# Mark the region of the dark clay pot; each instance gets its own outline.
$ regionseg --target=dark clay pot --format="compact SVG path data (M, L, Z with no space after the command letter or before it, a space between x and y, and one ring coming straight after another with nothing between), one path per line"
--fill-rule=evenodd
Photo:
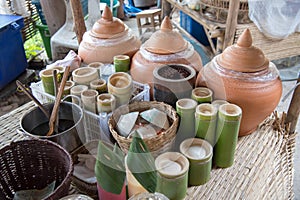
M194 87L196 78L196 71L191 67L187 65L179 64L171 64L167 65L160 66L155 68L153 72L154 94L154 100L164 102L171 105L175 108L177 100L183 98L191 98L191 93Z

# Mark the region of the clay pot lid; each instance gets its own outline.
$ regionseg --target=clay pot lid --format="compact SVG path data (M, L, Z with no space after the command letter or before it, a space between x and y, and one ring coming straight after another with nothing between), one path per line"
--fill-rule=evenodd
M107 6L105 6L105 8L102 14L102 17L94 24L90 33L91 36L99 38L104 39L112 38L117 36L121 33L122 33L128 29L120 19L113 17L112 13L109 7Z
M221 55L217 56L217 62L221 67L241 72L255 72L260 71L269 67L269 60L265 57L263 52L258 48L254 46L252 46L252 38L251 33L249 29L246 29L241 35L238 40L237 44L230 46L224 50L224 51Z
M170 18L166 16L162 22L160 29L157 32L153 33L151 37L144 43L143 47L148 51L152 53L159 54L171 54L176 53L182 51L186 49L188 45L187 41L183 39L179 32L173 30L172 25Z

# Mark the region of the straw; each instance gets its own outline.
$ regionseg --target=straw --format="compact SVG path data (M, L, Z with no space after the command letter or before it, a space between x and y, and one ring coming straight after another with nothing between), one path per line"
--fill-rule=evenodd
M63 93L66 82L69 74L70 68L70 66L67 66L64 73L61 83L58 93L57 97L56 97L53 109L50 117L49 124L49 130L47 134L47 136L51 136L53 134L54 130L54 125L56 120L61 98L62 98Z

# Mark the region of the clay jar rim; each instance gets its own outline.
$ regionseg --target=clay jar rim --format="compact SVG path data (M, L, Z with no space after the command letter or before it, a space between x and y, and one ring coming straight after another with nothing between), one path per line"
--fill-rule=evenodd
M177 83L179 81L188 81L194 77L195 77L196 73L195 69L187 65L183 64L169 64L165 65L157 66L153 71L153 76L158 79L162 81ZM172 66L176 66L181 67L187 70L189 74L187 77L178 79L171 79L161 76L160 71L164 69L165 68L172 68Z
M170 178L174 178L179 177L183 175L187 172L188 172L189 166L189 162L187 158L182 154L178 152L165 152L157 157L155 160L155 166L158 172L165 177ZM162 167L162 162L164 162L165 161L170 161L177 162L181 167L181 169L179 173L178 174L170 173L165 173L160 170Z
M81 97L91 98L90 97L92 98L97 96L98 94L98 92L96 90L92 89L88 89L81 92Z
M58 69L54 69L50 68L51 69L42 69L44 70L40 71L39 76L42 77L52 77L53 75L53 71L56 70L58 74L59 72L59 70Z
M180 111L189 110L194 110L194 109L198 104L195 100L188 98L184 98L177 100L176 104L176 108L182 110Z
M129 91L126 91L132 87L132 77L128 74L124 72L117 72L109 76L108 81L108 87L110 87L115 91L118 93L126 93ZM115 84L119 81L116 79L120 79L128 83L122 87L115 86L117 85Z
M217 107L209 103L203 103L199 104L196 108L195 113L195 117L198 118L205 120L209 120L214 119L217 117L217 113L218 111Z
M92 68L98 69L102 67L103 65L104 67L104 63L100 62L93 62L89 64L88 63L87 67Z
M219 116L220 116L226 119L227 120L232 120L234 121L240 118L242 114L242 110L239 106L234 104L229 103L227 104L220 105L219 109L218 110Z
M80 92L81 93L83 91L88 89L88 86L86 85L75 85L75 86L71 88L71 93L73 93L74 95L74 93L78 94Z
M93 73L97 73L97 70L95 68L87 67L82 67L84 68L79 68L75 70L72 73L73 79L75 82L74 78L79 78L88 77L90 76L95 74Z
M107 103L107 105L108 105L113 102L116 101L116 97L115 99L114 95L107 93L101 93L103 94L99 94L97 97L97 102L101 102L103 104Z
M71 89L74 85L75 87L75 82L70 80L69 80L67 81L66 81L64 89L65 90Z
M64 73L65 71L65 67L64 67L60 65L55 65L57 66L52 66L46 69L56 69L57 71L57 73Z
M105 79L97 79L90 82L90 84L91 87L103 86L107 84L105 83L107 83Z
M205 162L210 160L212 158L213 154L213 148L211 144L205 140L198 138L191 138L184 140L180 145L180 152L190 160L195 161ZM206 156L203 158L199 159L192 156L187 152L188 150L191 146L200 146L204 148L205 150Z
M194 95L196 97L202 98L206 98L212 96L213 94L212 90L206 87L197 87L192 90L192 95Z
M76 69L72 72L72 77L74 82L78 84L89 84L93 80L98 78L98 73L97 69L88 67L84 67Z

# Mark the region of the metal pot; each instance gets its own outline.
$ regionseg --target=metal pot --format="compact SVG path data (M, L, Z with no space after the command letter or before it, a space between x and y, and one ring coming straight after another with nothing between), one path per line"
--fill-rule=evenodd
M73 103L67 102L61 102L60 105L58 114L59 116L59 129L58 133L54 133L50 136L46 136L49 129L48 124L49 120L39 108L40 107L35 107L23 115L20 122L20 126L25 135L32 137L43 139L47 139L53 141L57 143L63 147L69 152L73 151L73 150L82 145L82 141L85 141L84 136L83 114L83 110L77 105ZM47 111L48 109L50 114L55 103L48 103L43 105Z

